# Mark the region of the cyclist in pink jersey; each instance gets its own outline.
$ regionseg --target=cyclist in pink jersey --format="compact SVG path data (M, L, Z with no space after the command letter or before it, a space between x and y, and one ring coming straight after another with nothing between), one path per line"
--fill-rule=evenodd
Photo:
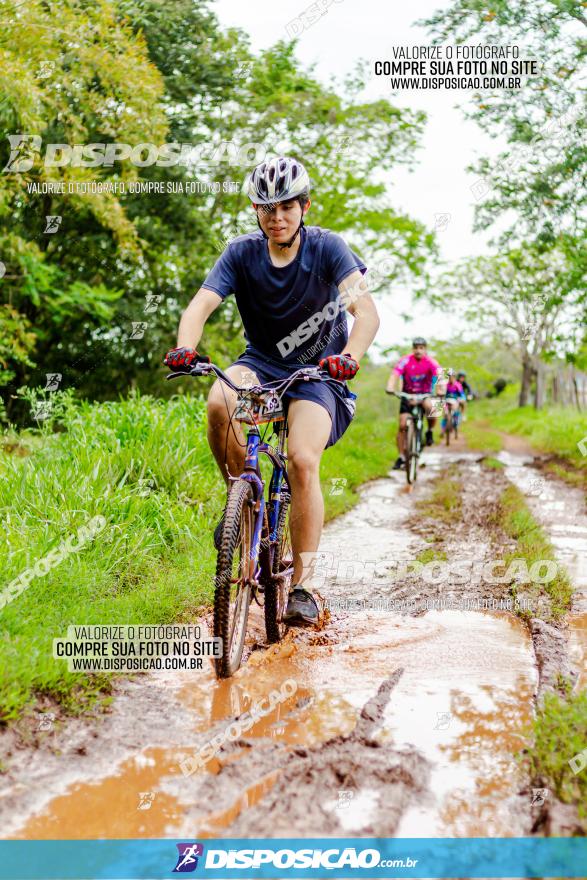
M432 399L436 383L440 372L440 368L437 362L427 354L427 341L420 336L413 339L413 350L411 354L401 358L393 370L387 383L386 392L392 394L400 389L400 382L404 392L418 394L430 393L430 398L423 401L423 406L426 412L428 421L428 429L426 433L426 445L431 446L433 442L433 431L437 418L434 412L434 403ZM405 450L408 414L411 410L409 400L402 398L400 404L400 415L397 441L399 456L394 465L393 470L399 470L405 465Z

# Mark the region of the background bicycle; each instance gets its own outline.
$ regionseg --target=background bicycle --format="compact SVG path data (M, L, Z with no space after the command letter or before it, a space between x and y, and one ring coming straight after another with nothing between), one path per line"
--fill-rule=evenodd
M458 431L460 424L461 413L458 401L453 398L446 398L443 403L443 417L441 423L441 432L444 436L446 445L450 445L451 434L453 434L455 441L458 437Z
M407 399L412 408L408 416L407 423L405 449L405 465L407 481L411 485L417 478L418 463L423 444L422 440L424 419L426 414L421 402L431 397L431 393L417 394L396 391L392 393L399 398Z

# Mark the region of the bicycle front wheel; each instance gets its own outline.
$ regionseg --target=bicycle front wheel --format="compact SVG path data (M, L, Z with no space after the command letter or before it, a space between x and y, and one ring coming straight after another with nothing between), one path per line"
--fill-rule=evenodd
M253 514L254 498L252 485L247 480L240 480L232 484L226 506L216 571L214 605L214 636L223 639L221 657L215 659L216 674L220 679L232 676L240 667L244 646L251 594L251 579L254 573L254 562L251 558L254 518Z

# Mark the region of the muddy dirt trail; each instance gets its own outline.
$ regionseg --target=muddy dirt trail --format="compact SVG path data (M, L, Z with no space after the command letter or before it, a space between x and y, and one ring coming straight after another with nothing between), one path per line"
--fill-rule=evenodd
M428 450L415 488L408 492L403 473L394 473L365 487L359 505L324 529L320 591L330 606L331 621L322 632L290 631L281 645L264 649L260 614L252 614L248 660L232 680L216 682L211 667L197 673L163 673L117 684L109 713L90 721L75 719L37 735L34 747L24 747L13 732L0 741L6 772L0 779L2 837L37 839L43 838L369 835L374 836L524 836L532 826L529 795L513 757L522 747L540 680L529 630L511 613L453 609L399 610L400 599L461 599L488 593L483 585L428 582L418 572L398 577L396 565L413 561L428 547L425 518L416 513L415 502L430 495L432 480L451 463L457 465L464 483L461 532L444 525L444 554L473 561L493 558L486 517L497 497L496 481L505 477L481 465L477 454L467 453L460 445ZM295 690L243 734L232 723L289 680ZM587 534L563 528L566 514L574 524L585 510L558 508L556 522L543 510L544 522L587 547ZM189 775L181 770L217 734L225 741L203 768ZM522 454L507 453L507 476L520 483L532 469ZM584 603L576 608L575 659L584 664Z

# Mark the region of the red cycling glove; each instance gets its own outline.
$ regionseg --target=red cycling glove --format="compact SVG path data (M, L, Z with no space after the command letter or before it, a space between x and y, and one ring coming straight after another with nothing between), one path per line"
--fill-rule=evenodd
M352 379L356 374L359 369L359 364L349 353L341 355L333 355L322 359L319 363L320 368L326 369L332 378L337 379L342 381Z
M182 347L168 351L163 361L165 365L173 369L177 369L183 367L191 367L194 363L203 361L210 362L210 358L199 354L195 349Z

